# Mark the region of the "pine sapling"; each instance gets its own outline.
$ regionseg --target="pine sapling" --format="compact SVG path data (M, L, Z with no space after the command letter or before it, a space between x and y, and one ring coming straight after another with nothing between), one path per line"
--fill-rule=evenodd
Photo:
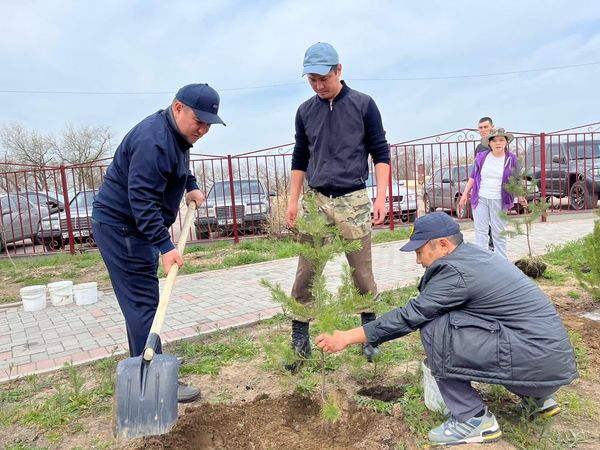
M504 211L500 212L501 217L507 222L507 226L502 234L512 237L519 235L525 235L526 237L528 252L528 256L515 262L515 265L527 275L533 278L537 278L543 274L547 266L540 258L534 256L531 245L531 229L534 223L538 221L545 213L547 206L545 199L540 198L536 198L537 190L537 185L535 179L528 180L525 167L522 160L519 160L517 166L510 177L507 183L503 186L506 191L514 195L518 200L518 207L523 208L524 214L520 217L508 221L508 214ZM534 198L532 202L525 203L528 197Z
M595 220L592 233L583 238L582 259L580 264L575 265L574 269L576 277L582 287L593 296L596 300L600 300L600 220ZM595 212L600 216L600 211Z
M283 312L291 317L302 318L304 322L310 320L313 328L319 332L332 333L337 329L343 329L353 325L348 318L361 308L370 307L368 296L361 296L354 286L349 267L344 267L341 285L335 294L328 290L323 272L325 265L337 255L356 251L360 249L360 240L350 241L343 239L337 227L329 225L319 212L316 198L308 193L305 198L307 213L297 221L298 232L309 237L309 242L302 243L300 254L311 261L315 268L315 275L310 287L314 301L309 305L300 304L283 290L279 284L274 284L264 279L260 283L270 290L273 300L282 305ZM339 411L335 413L335 397L326 391L326 355L320 350L318 366L320 366L321 382L322 417L327 420L336 420L339 416ZM264 348L266 352L278 351L278 346L270 345ZM284 358L290 357L290 353L287 349Z

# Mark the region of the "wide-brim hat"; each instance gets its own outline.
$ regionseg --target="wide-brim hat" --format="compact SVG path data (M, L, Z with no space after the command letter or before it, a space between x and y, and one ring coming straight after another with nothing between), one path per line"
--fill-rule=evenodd
M500 137L501 136L506 138L508 144L509 143L510 144L514 139L514 135L511 134L506 132L504 128L494 128L487 137L481 138L481 142L484 146L489 147L489 141L496 137Z

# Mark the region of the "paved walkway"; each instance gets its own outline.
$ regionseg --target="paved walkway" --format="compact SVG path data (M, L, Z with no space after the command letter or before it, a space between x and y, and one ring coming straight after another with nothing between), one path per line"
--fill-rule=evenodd
M85 306L70 305L56 307L48 305L46 309L36 312L26 312L20 307L0 308L0 382L31 374L56 370L69 361L75 365L82 364L126 351L126 333L123 319L114 294L111 290L103 292L96 304ZM281 311L280 307L271 301L269 292L259 284L262 277L279 284L289 292L295 274L297 258L281 260L178 277L161 336L166 343L188 338L218 330L247 324L273 316ZM375 245L373 249L375 276L381 290L396 288L413 283L424 271L415 262L415 254L397 251L400 245L396 243ZM548 244L559 244L579 238L591 232L595 215L579 215L565 216L551 222L536 224L533 228L534 253L543 254ZM326 271L330 288L335 288L339 283L342 262L346 259L341 257L328 264ZM520 236L509 240L509 256L512 261L527 253L525 237ZM466 241L473 242L474 235L471 222L461 223Z

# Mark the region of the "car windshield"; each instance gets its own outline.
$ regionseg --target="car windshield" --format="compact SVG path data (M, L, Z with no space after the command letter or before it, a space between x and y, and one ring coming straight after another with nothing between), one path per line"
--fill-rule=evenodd
M576 159L585 159L600 158L600 142L583 141L581 142L571 142L568 144L569 150L569 158L573 160Z
M81 191L71 200L70 204L71 208L85 209L89 209L91 210L94 197L95 197L96 191Z
M263 197L264 193L258 180L240 180L233 183L235 195L236 197L242 195L259 195ZM209 192L208 196L231 198L231 184L228 180L215 183Z

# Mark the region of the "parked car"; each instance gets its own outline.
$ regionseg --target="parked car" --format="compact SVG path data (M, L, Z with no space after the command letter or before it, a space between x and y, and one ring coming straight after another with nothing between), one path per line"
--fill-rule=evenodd
M91 190L87 190L78 192L69 203L69 208L73 234L75 242L82 243L86 242L93 243L93 237L91 231L91 225L92 203L97 191ZM62 211L50 215L41 220L38 233L39 239L48 251L56 250L64 248L69 243L69 236L66 212Z
M586 139L555 142L547 142L545 146L545 160L546 196L568 197L570 207L576 210L589 209L597 206L600 189L600 139L594 140ZM538 187L541 188L542 177L541 156L541 146L537 144L527 148L526 159L526 165L529 175L537 180Z
M24 191L19 193L25 196L27 196L28 200L37 207L41 218L46 217L50 215L64 210L64 204L59 200L53 196L39 191Z
M195 221L198 239L204 238L213 233L223 236L233 235L234 213L235 209L235 222L237 222L239 232L256 234L262 232L269 222L270 216L269 196L258 179L242 179L232 182L228 180L215 182L207 194L205 203L198 209L198 217ZM233 202L232 200L231 189L232 183L234 188Z
M17 242L26 239L30 239L34 245L39 243L36 234L39 224L39 214L36 206L29 202L26 196L14 194L0 194L0 251L2 251L7 244Z
M438 168L429 179L425 182L424 187L423 201L426 214L439 208L450 211L458 217L463 219L472 217L470 202L463 208L459 205L459 201L466 186L470 175L471 169L468 165ZM531 183L533 187L532 191L527 197L529 203L539 197L537 185L529 179L525 182ZM513 209L518 213L523 213L523 207L519 203L516 197Z
M392 203L394 219L404 222L415 222L417 211L416 197L416 193L405 185L405 181L401 180L392 180ZM375 176L371 175L366 182L366 186L373 203L375 200L377 189ZM389 213L390 204L389 191L389 186L386 197L386 209ZM389 223L389 217L386 218L386 223Z

